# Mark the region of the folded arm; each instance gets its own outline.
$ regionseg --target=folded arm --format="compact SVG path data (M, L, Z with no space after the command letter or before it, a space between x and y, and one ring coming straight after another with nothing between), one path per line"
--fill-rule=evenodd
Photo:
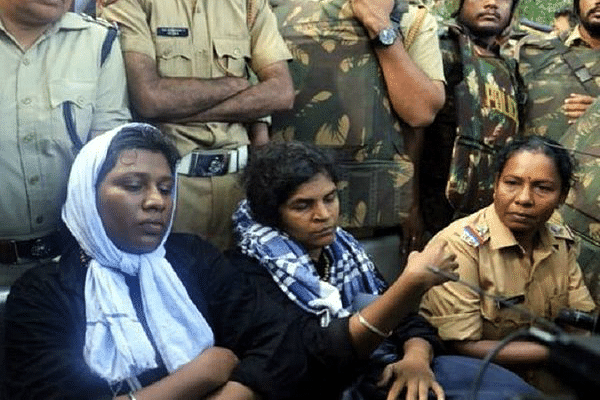
M198 78L166 78L159 76L155 61L147 55L135 52L125 52L125 60L130 94L133 105L144 118L185 122L203 122L216 121L249 122L278 110L291 108L293 101L293 86L286 61L280 61L271 64L256 72L260 81L255 85L251 85L244 77Z

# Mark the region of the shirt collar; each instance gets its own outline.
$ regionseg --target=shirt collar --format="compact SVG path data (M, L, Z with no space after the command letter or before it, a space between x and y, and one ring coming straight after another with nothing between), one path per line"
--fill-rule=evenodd
M493 204L485 210L485 220L488 224L490 236L490 247L494 250L516 246L521 247L510 230L500 219ZM535 248L548 249L548 250L558 244L558 238L561 235L553 235L548 228L548 222L540 230L540 240Z
M80 30L89 28L89 23L84 19L87 18L71 12L67 12L56 22L45 31L42 35L36 42L37 43L49 36L61 30ZM0 30L10 38L14 38L6 29L2 21L0 19Z
M565 46L569 47L582 43L587 46L589 46L588 45L583 38L580 31L580 24L578 24L572 31L568 36L565 41Z

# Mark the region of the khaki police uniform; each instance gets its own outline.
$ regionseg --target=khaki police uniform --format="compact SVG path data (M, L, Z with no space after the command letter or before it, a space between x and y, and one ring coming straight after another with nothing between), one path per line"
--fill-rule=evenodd
M147 0L121 0L103 9L102 17L118 23L121 29L121 44L124 52L131 51L147 55L155 60L161 77L218 78L226 76L249 77L248 68L256 71L275 62L292 58L277 29L276 20L266 0L181 0L171 1ZM205 178L180 175L179 180L177 209L173 231L200 234L221 248L227 247L231 242L231 215L243 193L237 182L239 174L233 173ZM159 125L160 129L174 140L180 152L184 156L194 150L235 149L249 144L246 126L240 123L213 122L209 123L164 123ZM254 23L250 26L246 3L252 4Z
M16 243L45 237L56 231L65 194L69 171L78 147L89 139L90 131L106 131L128 121L131 117L127 107L126 76L118 41L114 43L102 62L102 48L109 31L108 24L68 12L27 50L22 49L0 21L0 55L2 74L0 81L0 122L0 185L2 192L0 199L0 261L0 285L4 279L7 284L18 275L31 252L43 253L42 242L36 250L29 247L18 255L14 254ZM21 267L4 265L10 257L17 258Z
M406 51L411 59L430 79L445 82L444 69L442 56L439 50L438 25L435 16L428 12L424 18L412 44ZM400 29L404 37L408 37L411 26L415 23L418 15L418 10L422 7L410 4L409 9L402 17L400 24Z
M493 204L471 215L456 221L434 237L432 241L446 240L450 251L456 254L461 279L482 289L489 294L509 298L513 302L528 309L537 316L553 320L563 308L572 308L584 311L592 311L595 305L583 281L581 270L576 262L577 250L572 234L565 226L547 222L541 233L540 242L533 252L532 261L526 256L509 229L502 223ZM492 298L483 297L461 284L454 282L448 282L429 290L422 299L421 312L438 330L442 340L498 340L520 328L531 324L531 320L519 312L499 305Z

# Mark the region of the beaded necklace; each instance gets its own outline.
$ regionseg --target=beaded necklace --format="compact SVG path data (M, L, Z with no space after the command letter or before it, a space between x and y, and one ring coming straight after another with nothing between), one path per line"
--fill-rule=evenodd
M326 251L322 251L321 255L319 259L315 264L316 270L321 280L328 283L331 275L331 260L329 256Z

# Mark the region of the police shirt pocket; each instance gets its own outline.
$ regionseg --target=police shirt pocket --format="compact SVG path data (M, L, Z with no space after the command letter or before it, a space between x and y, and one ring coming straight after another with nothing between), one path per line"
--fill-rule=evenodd
M63 131L67 133L72 145L79 147L87 141L93 118L93 107L96 96L96 82L88 81L62 80L57 80L49 83L49 95L52 118L55 130L50 130L56 132Z
M250 58L251 54L250 45L250 37L246 39L234 38L217 38L213 39L213 43L216 59L216 63L219 70L214 72L227 76L246 77L246 60Z
M156 54L158 70L161 76L168 77L188 77L193 76L193 50L188 40L184 38L157 38L156 43Z

